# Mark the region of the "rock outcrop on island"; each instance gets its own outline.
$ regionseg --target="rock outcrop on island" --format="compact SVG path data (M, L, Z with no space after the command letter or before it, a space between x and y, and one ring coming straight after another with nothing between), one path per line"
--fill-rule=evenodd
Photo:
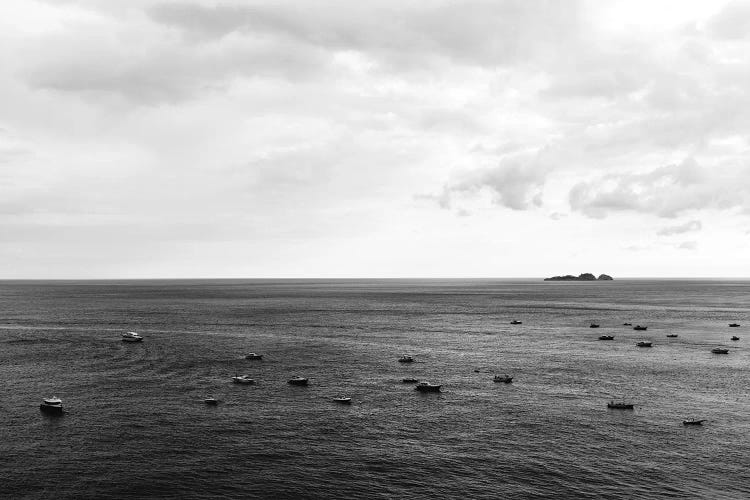
M577 276L572 275L556 276L544 279L544 281L586 281L609 280L614 280L611 276L605 274L601 274L598 278L594 275L590 273L584 273Z

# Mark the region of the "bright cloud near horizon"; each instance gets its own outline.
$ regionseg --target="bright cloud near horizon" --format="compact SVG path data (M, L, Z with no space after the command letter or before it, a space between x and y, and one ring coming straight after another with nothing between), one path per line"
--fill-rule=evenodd
M536 277L587 272L624 277L747 277L750 231L750 2L582 0L424 1L272 1L132 0L127 2L3 0L0 9L0 278L361 277Z

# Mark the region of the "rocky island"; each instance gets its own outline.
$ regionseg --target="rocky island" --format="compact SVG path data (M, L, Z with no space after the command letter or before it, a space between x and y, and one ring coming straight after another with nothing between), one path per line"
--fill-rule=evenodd
M600 280L605 281L610 281L614 279L610 276L605 274L601 274L598 278L594 275L590 273L583 273L578 276L570 275L558 276L554 276L549 278L545 278L544 281L596 281Z

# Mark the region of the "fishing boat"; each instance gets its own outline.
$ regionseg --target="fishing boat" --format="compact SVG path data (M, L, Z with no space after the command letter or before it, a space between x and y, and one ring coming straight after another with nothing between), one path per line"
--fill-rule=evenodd
M43 404L40 404L40 412L51 415L61 415L64 413L62 405L62 400L55 396L51 398L43 399Z
M263 356L262 354L250 353L245 356L245 359L252 360L262 360Z
M648 327L646 326L635 325L637 326L633 327L633 330L639 331L643 331L647 330Z
M399 359L398 361L402 363L409 363L414 362L414 360L412 356L408 355L402 355Z
M639 341L641 342L637 342L636 345L638 347L652 347L652 342L646 341Z
M613 340L614 338L614 336L610 335L602 335L598 337L598 340Z
M297 376L295 376L288 380L288 384L292 385L301 386L307 386L308 384L308 379L303 377Z
M512 376L504 375L496 375L493 377L493 381L497 383L512 383L513 379L513 377Z
M348 397L337 397L332 399L334 400L333 401L340 404L351 404L352 398Z
M694 419L693 418L689 419L683 420L683 425L694 425L692 426L698 425L702 425L705 420L706 419Z
M627 403L620 401L614 401L614 400L607 403L607 407L611 409L634 409L634 405L629 403Z
M729 350L725 348L714 348L710 351L714 354L728 354L729 352Z
M125 342L139 342L143 341L143 337L138 334L139 333L133 332L122 333L122 341Z
M251 378L247 375L244 375L240 376L236 375L232 378L233 383L240 384L249 384L247 385L255 384L255 380Z
M415 386L415 390L422 392L440 392L441 385L436 384L432 384L428 382L420 382Z

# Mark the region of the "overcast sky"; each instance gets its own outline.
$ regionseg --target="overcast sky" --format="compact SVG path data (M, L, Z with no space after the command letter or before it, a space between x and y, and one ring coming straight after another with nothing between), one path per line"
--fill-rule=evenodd
M0 19L0 278L291 277L530 277L587 272L627 276L750 276L750 2L521 0L513 1L181 1L1 0Z

